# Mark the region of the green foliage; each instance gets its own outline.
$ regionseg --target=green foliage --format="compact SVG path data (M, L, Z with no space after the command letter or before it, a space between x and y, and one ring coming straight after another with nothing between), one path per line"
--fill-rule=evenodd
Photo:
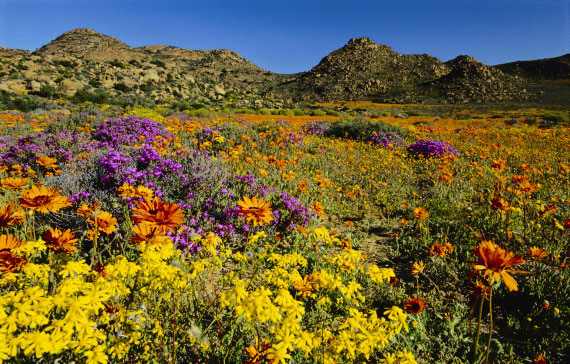
M383 133L387 134L392 132L404 138L407 137L408 133L405 129L379 121L375 121L359 118L354 119L344 118L341 120L332 124L330 128L325 133L326 136L340 138L346 138L354 140L364 140L376 133Z
M162 68L166 69L166 66L164 62L159 60L151 60L149 63L153 64L159 67L163 67Z
M114 89L122 92L125 93L129 92L131 89L125 83L121 82L117 83L113 86Z
M319 109L315 109L311 111L310 115L313 116L326 116L327 114L327 112Z
M110 103L111 97L107 92L103 91L97 91L91 92L87 89L78 90L72 97L71 101L75 103L82 103L88 101L97 104L103 104Z

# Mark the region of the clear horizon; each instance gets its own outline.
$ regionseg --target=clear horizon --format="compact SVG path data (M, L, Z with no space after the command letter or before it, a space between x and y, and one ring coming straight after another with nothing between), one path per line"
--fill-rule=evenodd
M114 37L132 47L160 44L190 49L229 49L266 70L279 73L295 73L309 70L329 53L345 45L350 38L368 37L377 43L390 46L394 51L404 54L430 54L445 62L465 53L484 63L491 65L517 61L558 57L570 52L570 0L554 1L493 1L483 0L476 2L462 0L386 1L359 0L351 1L305 1L295 0L287 2L246 0L242 1L213 0L209 1L186 1L126 0L122 1L58 0L49 1L31 0L0 0L0 46L32 51L48 43L66 31L78 28L90 28L100 33Z

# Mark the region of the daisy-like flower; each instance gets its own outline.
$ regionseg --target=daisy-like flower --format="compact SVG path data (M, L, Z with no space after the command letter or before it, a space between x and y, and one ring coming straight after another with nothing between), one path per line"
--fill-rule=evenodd
M178 204L172 204L161 201L159 198L155 197L149 200L137 201L136 206L131 210L135 213L132 217L133 221L139 224L146 224L159 229L164 234L167 230L172 232L184 222L184 213Z
M2 205L0 208L0 227L6 227L13 224L17 224L23 222L25 219L25 214L23 210L19 207L18 203L14 201L14 202L7 204Z
M14 236L10 234L6 235L2 234L4 235L0 235L0 273L6 274L7 273L14 272L27 263L26 260L18 256L12 255L12 250L18 248L22 246L24 242L19 240Z
M529 248L529 255L533 258L538 260L542 260L546 258L548 256L548 252L541 248L534 246L533 246Z
M60 190L54 187L50 188L44 186L38 187L34 184L31 189L23 192L20 201L21 206L33 210L33 211L43 213L56 212L65 207L71 206L71 204L68 197L60 194Z
M54 169L58 168L57 161L57 159L55 158L51 158L47 156L40 156L36 161L38 164L46 168L49 168Z
M434 243L428 250L430 255L442 257L453 252L454 248L452 244L448 242L447 242L443 244L438 243Z
M415 218L419 220L423 220L429 217L429 214L426 209L422 207L418 207L413 210L413 214Z
M101 211L95 218L88 219L89 223L90 223L94 226L96 226L98 231L105 232L103 233L109 234L113 233L116 229L117 220L110 213L105 211Z
M117 188L116 192L120 195L127 198L131 198L136 196L137 192L135 188L131 185L126 183L124 183L121 187Z
M420 275L418 274L423 271L425 267L423 262L421 261L417 262L415 262L412 266L410 270L412 275L416 276Z
M100 202L96 201L91 204L84 204L79 207L77 211L77 215L83 216L87 218L90 218L92 214L94 214L99 208L99 203Z
M322 205L319 201L315 201L311 206L311 208L318 216L322 216L326 214Z
M148 224L143 223L132 227L132 229L134 236L130 238L130 241L136 243L149 242L149 244L162 244L168 242L170 238L164 235L164 231L158 227Z
M501 248L496 244L491 241L482 241L473 252L480 259L475 264L473 269L477 271L483 271L483 277L485 277L490 284L504 280L506 286L509 291L517 291L518 289L517 283L509 273L527 273L523 271L518 271L507 269L510 267L517 265L524 264L525 262L521 256L515 256L515 254L511 252Z
M246 216L246 222L250 222L253 221L254 226L266 224L270 223L273 220L270 202L265 202L262 198L258 199L255 197L251 198L245 197L243 200L238 202L239 207L237 211L238 214Z
M13 191L20 190L24 188L28 183L30 179L29 178L9 177L0 180L0 184L1 184L3 188L9 189Z
M408 313L418 314L426 308L428 307L424 299L420 297L410 297L405 303L405 311Z
M68 229L64 231L58 229L49 228L51 229L43 233L43 237L46 242L46 247L53 250L57 252L62 251L67 254L71 254L77 250L77 247L76 247L78 239L75 238L75 233Z

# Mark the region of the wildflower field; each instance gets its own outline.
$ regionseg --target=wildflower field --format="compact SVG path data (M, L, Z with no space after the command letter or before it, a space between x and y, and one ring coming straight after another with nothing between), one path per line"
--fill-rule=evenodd
M567 123L542 120L536 110L515 110L498 115L458 112L452 117L417 116L389 117L306 116L219 114L205 119L167 113L138 109L119 115L73 113L69 116L0 113L0 363L410 363L567 363L570 359L570 129Z

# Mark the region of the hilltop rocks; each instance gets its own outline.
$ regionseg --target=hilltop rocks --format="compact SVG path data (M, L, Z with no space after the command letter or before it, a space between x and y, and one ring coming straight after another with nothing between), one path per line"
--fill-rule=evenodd
M451 71L438 79L424 84L432 93L436 93L447 102L456 102L460 103L469 102L490 102L501 101L511 99L520 99L526 97L525 92L516 87L516 78L505 74L499 70L488 66L480 62L469 56L461 55L450 61L446 62Z
M345 46L324 57L318 65L295 80L281 85L283 92L300 93L306 98L325 101L340 100L369 99L390 93L393 90L434 79L448 72L448 67L436 58L429 55L402 55L392 50L389 46L376 44L371 39L365 37L351 39Z
M62 34L54 40L38 49L36 52L41 55L49 55L65 57L73 56L74 57L87 57L93 59L104 59L111 60L115 59L124 60L128 60L136 57L136 53L128 46L115 38L101 34L90 29L76 29Z

